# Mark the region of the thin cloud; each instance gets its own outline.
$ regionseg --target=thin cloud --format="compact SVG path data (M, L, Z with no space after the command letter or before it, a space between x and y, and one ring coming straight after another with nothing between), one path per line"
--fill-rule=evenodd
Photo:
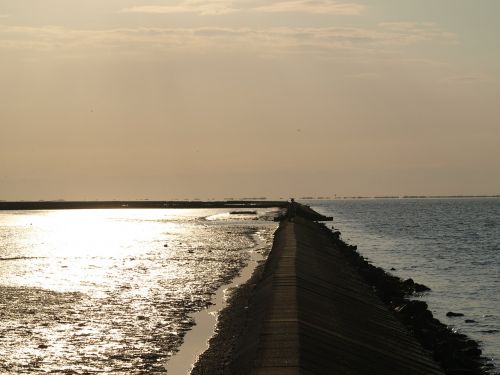
M419 43L440 43L449 41L450 36L434 26L415 25L411 28L396 31L380 26L372 28L342 27L316 28L303 28L289 27L256 29L252 28L219 28L215 27L193 28L148 28L93 30L75 30L59 27L21 27L0 25L0 49L7 49L45 51L63 51L67 53L75 52L92 54L104 50L114 49L116 53L139 54L149 50L155 53L162 52L167 53L177 50L198 53L203 52L212 53L217 50L226 49L249 51L262 54L298 53L307 54L314 53L325 54L341 50L347 53L366 54L383 53L389 51L397 51L399 47Z
M318 14L341 15L359 15L364 11L365 7L364 5L353 3L340 3L336 1L322 0L297 0L295 1L285 1L277 2L273 4L259 7L253 9L254 11L274 13L305 13Z
M377 28L393 35L393 43L409 44L427 41L439 40L439 41L450 44L459 44L455 34L440 29L436 24L428 22L419 23L413 22L392 22L388 23L379 23Z
M355 3L346 3L330 0L304 0L276 1L268 3L264 5L256 1L212 0L185 0L175 5L168 5L164 6L152 5L130 7L122 10L125 13L173 14L186 13L192 13L204 16L229 14L239 12L287 13L302 13L317 14L340 15L360 15L364 10L366 6Z
M193 1L187 0L175 5L168 5L164 6L150 5L130 7L122 10L122 12L127 13L165 14L193 13L205 16L214 15L219 15L233 13L237 11L233 6L231 1L227 1L223 0L219 1Z

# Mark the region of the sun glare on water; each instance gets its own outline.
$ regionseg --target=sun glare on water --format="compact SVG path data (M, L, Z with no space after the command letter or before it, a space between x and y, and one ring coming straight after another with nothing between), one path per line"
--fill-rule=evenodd
M156 239L157 245L164 252L169 250L163 247L163 243L168 243L171 237L186 231L186 227L172 220L172 212L148 212L146 217L144 210L128 211L125 216L121 210L67 210L46 212L42 216L38 213L18 216L8 223L16 231L16 235L20 237L22 245L11 258L33 259L28 266L9 274L10 280L5 280L6 283L60 291L76 291L98 293L99 289L116 287L120 284L114 278L120 278L120 273L110 278L110 272L128 263L148 257L152 250L152 239ZM190 213L184 212L183 216ZM11 262L14 267L16 262Z

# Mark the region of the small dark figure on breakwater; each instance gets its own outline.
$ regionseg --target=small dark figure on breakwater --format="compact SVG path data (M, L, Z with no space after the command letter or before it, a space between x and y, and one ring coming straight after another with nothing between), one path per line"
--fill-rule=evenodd
M296 204L294 198L291 198L288 206L287 215L289 221L292 221L296 214Z

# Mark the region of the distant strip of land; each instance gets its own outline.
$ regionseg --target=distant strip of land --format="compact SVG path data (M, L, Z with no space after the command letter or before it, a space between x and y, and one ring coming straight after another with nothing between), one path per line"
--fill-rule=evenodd
M0 201L0 210L47 210L70 209L159 209L164 208L191 209L216 208L260 208L287 207L287 201L242 200L232 200L230 201L20 201L14 202Z
M443 199L450 198L454 199L479 198L499 198L500 195L405 195L401 196L397 195L390 195L386 196L346 196L324 197L316 197L306 196L298 198L300 200L339 200L346 199L344 200L353 199Z

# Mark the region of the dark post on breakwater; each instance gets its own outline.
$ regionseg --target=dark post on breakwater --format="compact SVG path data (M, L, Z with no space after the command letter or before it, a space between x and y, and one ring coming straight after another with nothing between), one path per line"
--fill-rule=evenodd
M227 365L224 373L239 374L267 374L272 375L291 374L412 375L444 374L440 367L422 347L408 330L382 302L327 234L315 220L322 221L331 219L318 214L308 207L292 202L275 235L274 244L261 276L249 299L245 325L229 358L224 359Z

